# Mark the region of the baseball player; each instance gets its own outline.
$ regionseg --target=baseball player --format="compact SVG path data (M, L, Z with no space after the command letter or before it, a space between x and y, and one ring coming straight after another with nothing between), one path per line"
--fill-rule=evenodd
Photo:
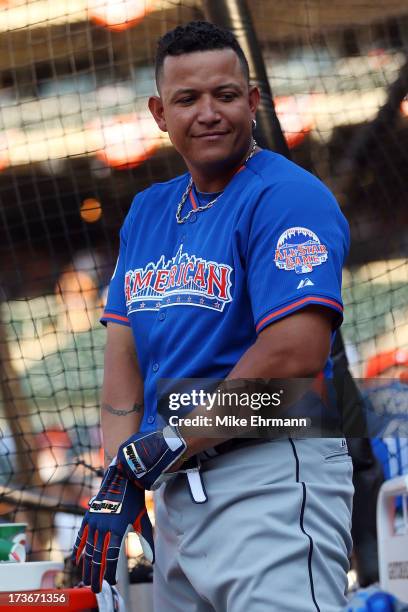
M344 439L279 439L223 442L163 423L157 409L157 384L160 379L202 378L230 380L330 376L329 348L342 319L341 270L349 245L349 228L332 194L318 179L283 157L258 147L252 135L260 93L249 81L248 63L233 34L206 22L192 22L165 34L159 41L156 62L157 95L149 98L149 110L187 164L187 173L137 194L121 229L119 255L102 321L108 326L101 414L107 469L99 494L91 501L74 549L77 561L84 550L84 581L98 592L103 576L114 584L118 551L129 524L139 533L147 557L154 559L151 527L144 508L144 489L157 489L154 580L154 610L170 612L312 611L337 612L344 606L351 545L352 466ZM186 460L201 457L200 481L195 470L183 469Z

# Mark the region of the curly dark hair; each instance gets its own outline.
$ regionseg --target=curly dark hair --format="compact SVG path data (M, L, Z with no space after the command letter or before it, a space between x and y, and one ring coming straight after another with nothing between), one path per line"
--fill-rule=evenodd
M248 63L243 51L236 38L230 31L219 27L209 22L203 21L191 21L185 25L179 26L168 32L158 40L155 67L156 83L159 84L160 75L166 56L175 56L198 51L206 51L230 48L236 53L240 61L244 75L249 83L249 68Z

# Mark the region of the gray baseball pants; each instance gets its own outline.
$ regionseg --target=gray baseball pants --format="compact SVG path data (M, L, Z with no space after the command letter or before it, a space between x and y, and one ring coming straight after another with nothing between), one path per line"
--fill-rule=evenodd
M154 568L154 611L162 612L340 612L346 604L347 573L351 551L352 466L344 439L278 439L236 449L202 463L202 476L209 500L202 505L192 502L185 474L181 474L161 487L156 493L156 562Z

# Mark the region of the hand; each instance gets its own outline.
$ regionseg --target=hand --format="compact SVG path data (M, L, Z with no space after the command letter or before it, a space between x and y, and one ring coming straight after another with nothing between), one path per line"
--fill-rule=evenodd
M104 578L110 584L116 584L116 572L120 549L129 527L133 528L137 532L145 555L148 560L154 562L153 530L145 505L145 492L138 484L130 481L117 463L115 458L105 473L99 492L89 503L89 509L86 513L77 537L72 556L74 564L77 564L85 547L83 567L83 581L85 585L91 585L93 591L97 593L101 591Z
M139 483L144 489L155 490L165 481L174 476L176 472L169 470L174 466L179 465L181 457L184 453L187 447L186 443L176 428L167 426L162 430L151 432L134 434L120 446L117 457L119 462L130 479Z

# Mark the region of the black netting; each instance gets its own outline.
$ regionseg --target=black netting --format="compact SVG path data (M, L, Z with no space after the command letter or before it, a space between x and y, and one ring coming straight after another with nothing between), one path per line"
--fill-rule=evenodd
M167 29L205 15L199 1L93 1L11 0L0 2L0 204L1 308L0 515L6 520L26 520L35 534L31 541L31 559L68 553L81 507L91 494L101 465L98 402L102 373L105 332L98 322L116 255L119 228L135 193L154 181L168 179L184 170L183 162L149 116L146 99L154 91L153 61L156 39ZM351 224L352 246L344 282L345 320L343 331L354 373L363 378L380 353L398 350L394 366L401 369L408 365L404 350L408 350L407 180L408 142L408 8L404 3L354 0L339 2L250 0L250 7L277 109L294 161L317 173L333 190ZM388 453L394 474L408 469L407 449L392 447Z

